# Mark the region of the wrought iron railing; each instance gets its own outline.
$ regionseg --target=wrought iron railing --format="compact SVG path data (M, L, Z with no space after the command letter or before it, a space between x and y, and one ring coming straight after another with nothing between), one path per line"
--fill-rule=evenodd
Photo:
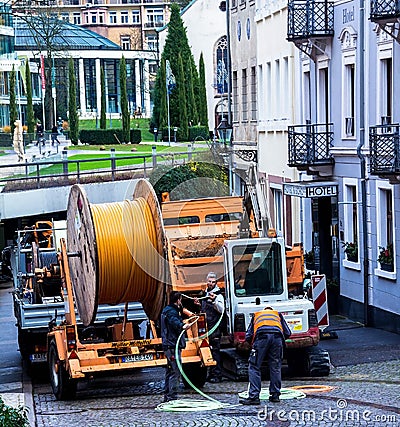
M396 174L400 173L400 158L399 135L399 124L391 124L387 125L379 125L370 127L369 133L370 155L370 170L371 174Z
M288 5L288 20L287 39L290 41L294 41L300 39L306 39L312 37L324 37L333 36L334 32L334 23L333 2L324 1L302 0L289 0Z
M307 125L288 126L288 166L295 167L320 164L321 165L330 164L334 162L330 149L333 141L333 124L305 124Z
M400 0L371 0L371 6L370 17L371 21L375 21L391 19L400 17Z

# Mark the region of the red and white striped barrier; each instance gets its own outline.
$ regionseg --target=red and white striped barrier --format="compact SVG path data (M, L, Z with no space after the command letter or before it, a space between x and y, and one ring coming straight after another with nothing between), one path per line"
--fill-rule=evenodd
M323 330L329 325L329 320L327 300L326 279L326 275L312 275L311 277L312 291L313 301L316 312L317 319L319 328Z

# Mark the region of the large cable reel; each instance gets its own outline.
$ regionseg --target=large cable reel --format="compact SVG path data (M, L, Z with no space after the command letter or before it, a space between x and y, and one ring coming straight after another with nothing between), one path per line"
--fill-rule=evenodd
M141 302L146 313L151 320L156 320L165 304L166 286L169 282L165 246L165 235L160 207L152 186L145 179L139 179L136 184L133 193L133 199L121 202L98 204L90 204L85 191L81 185L74 185L70 192L67 211L67 242L68 252L79 254L69 258L69 266L76 302L81 320L85 326L95 321L98 304L116 304L136 301Z

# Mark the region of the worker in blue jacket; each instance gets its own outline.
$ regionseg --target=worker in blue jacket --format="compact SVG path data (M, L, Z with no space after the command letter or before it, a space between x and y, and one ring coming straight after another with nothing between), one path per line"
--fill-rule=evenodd
M187 330L191 325L182 321L182 296L180 292L172 291L169 296L169 304L163 310L161 316L161 327L162 347L168 362L166 370L164 389L164 402L166 402L177 399L177 395L180 377L180 373L177 362L175 352L176 345L178 341L179 336L183 330ZM182 334L178 346L178 356L180 359L181 351L185 348L186 344L184 334Z
M252 342L252 349L249 358L249 366L248 370L249 380L249 388L248 397L239 400L239 403L246 405L256 405L260 404L259 396L261 389L261 367L263 360L267 357L270 372L269 401L274 403L280 401L279 397L281 388L281 371L284 343L285 339L291 335L291 331L281 313L268 306L265 309L255 313L253 317L246 333L246 342Z

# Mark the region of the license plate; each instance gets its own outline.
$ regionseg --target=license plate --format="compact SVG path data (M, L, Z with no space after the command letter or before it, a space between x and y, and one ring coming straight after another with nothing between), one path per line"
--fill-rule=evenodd
M35 353L30 355L30 360L32 363L47 362L47 354L45 353Z
M153 360L153 354L132 354L134 355L130 355L122 357L122 362L124 363L131 362L146 361Z

